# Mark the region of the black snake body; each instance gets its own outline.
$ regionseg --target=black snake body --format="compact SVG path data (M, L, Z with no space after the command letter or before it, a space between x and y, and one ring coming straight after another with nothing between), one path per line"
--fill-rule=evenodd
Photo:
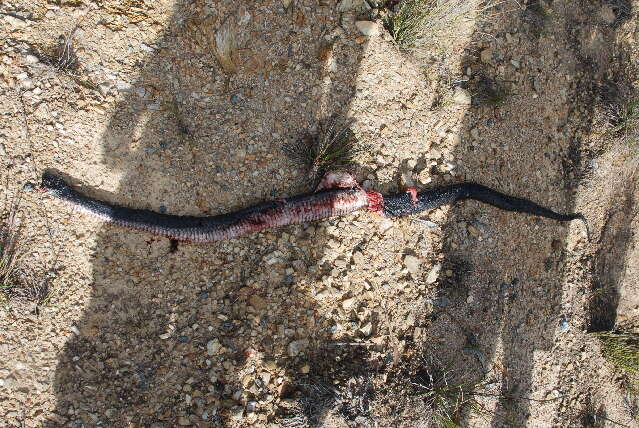
M148 210L127 208L88 197L75 190L60 177L50 172L44 172L41 189L88 213L120 226L144 231L179 241L208 242L234 238L246 234L270 228L291 224L298 224L346 214L366 208L370 211L389 217L412 215L458 201L469 199L480 201L504 210L533 214L560 221L585 220L581 214L560 214L526 199L510 196L475 183L462 183L420 192L413 189L402 193L383 195L373 191L363 191L352 179L345 182L331 181L332 188L325 188L314 193L263 203L231 213L209 216L180 216L163 214Z

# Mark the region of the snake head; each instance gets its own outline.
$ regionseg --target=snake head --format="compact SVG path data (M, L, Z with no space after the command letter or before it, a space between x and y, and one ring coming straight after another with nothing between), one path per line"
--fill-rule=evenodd
M51 172L47 171L43 173L42 178L40 189L41 191L53 193L59 193L63 191L69 187L64 180L59 176Z

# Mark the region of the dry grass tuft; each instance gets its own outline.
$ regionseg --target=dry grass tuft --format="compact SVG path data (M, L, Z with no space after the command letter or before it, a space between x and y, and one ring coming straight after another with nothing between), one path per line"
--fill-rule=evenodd
M21 308L30 308L44 303L50 296L48 280L40 278L34 273L30 273L24 264L24 256L20 244L21 240L20 227L21 219L19 213L20 196L19 195L7 204L6 210L0 218L0 300L7 309L14 310Z
M414 52L418 54L433 47L443 47L457 37L460 30L467 24L473 22L485 12L497 4L490 0L405 0L397 5L394 11L390 12L384 19L384 24L397 44L403 49Z
M11 289L18 281L18 273L16 268L17 262L21 256L18 248L19 234L20 236L18 215L19 199L16 198L10 203L8 211L2 218L2 223L0 227L0 290L4 292Z
M78 27L77 27L66 36L60 36L57 44L49 53L41 52L34 52L41 62L50 66L59 72L74 75L78 72L80 66L74 45L74 34Z
M411 383L416 389L415 393L424 399L426 405L431 413L432 421L436 426L449 427L461 427L461 421L466 413L488 414L477 398L485 386L483 382L469 381L460 378L459 374L444 366L433 358L428 359L424 358L422 367L416 374Z
M318 130L313 133L307 133L300 139L284 147L286 151L293 159L302 163L308 169L309 179L314 180L320 179L326 172L333 170L342 170L347 169L355 164L355 157L364 150L364 146L359 145L354 134L350 128L352 121L332 117L319 123Z

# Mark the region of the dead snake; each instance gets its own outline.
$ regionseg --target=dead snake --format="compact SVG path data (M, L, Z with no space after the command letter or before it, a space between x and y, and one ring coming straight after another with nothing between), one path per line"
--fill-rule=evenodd
M263 203L234 212L212 216L182 216L163 214L148 210L128 208L105 202L86 196L75 190L61 177L51 172L44 172L40 189L71 204L83 211L120 226L140 230L167 237L173 240L203 243L233 238L266 229L292 224L299 224L347 214L358 210L365 209L389 217L413 215L448 204L469 199L476 200L504 210L532 214L560 221L582 220L588 226L582 214L560 214L526 199L510 196L477 183L459 183L420 192L412 188L396 194L384 195L374 191L363 190L349 174L327 173L316 192Z

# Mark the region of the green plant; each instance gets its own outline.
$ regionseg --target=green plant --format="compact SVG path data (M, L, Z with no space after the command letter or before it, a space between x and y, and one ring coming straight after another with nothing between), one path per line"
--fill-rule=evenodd
M629 382L628 389L637 390L639 385L639 335L630 333L610 331L591 333L601 341L603 354L604 358L612 364L617 369L625 375Z
M395 11L389 11L383 19L384 24L397 44L403 49L418 51L427 48L437 46L441 47L447 42L458 36L456 31L463 23L472 21L495 4L492 0L405 0L395 7Z
M621 134L627 136L635 133L639 128L639 98L620 106L611 106L608 108L609 120L612 126L611 133L616 134Z
M313 181L320 178L328 171L348 168L354 164L355 157L366 148L358 144L355 135L350 129L351 122L334 117L320 122L316 133L307 133L300 139L291 144L285 145L284 149L294 159L301 162L308 170L309 176Z

